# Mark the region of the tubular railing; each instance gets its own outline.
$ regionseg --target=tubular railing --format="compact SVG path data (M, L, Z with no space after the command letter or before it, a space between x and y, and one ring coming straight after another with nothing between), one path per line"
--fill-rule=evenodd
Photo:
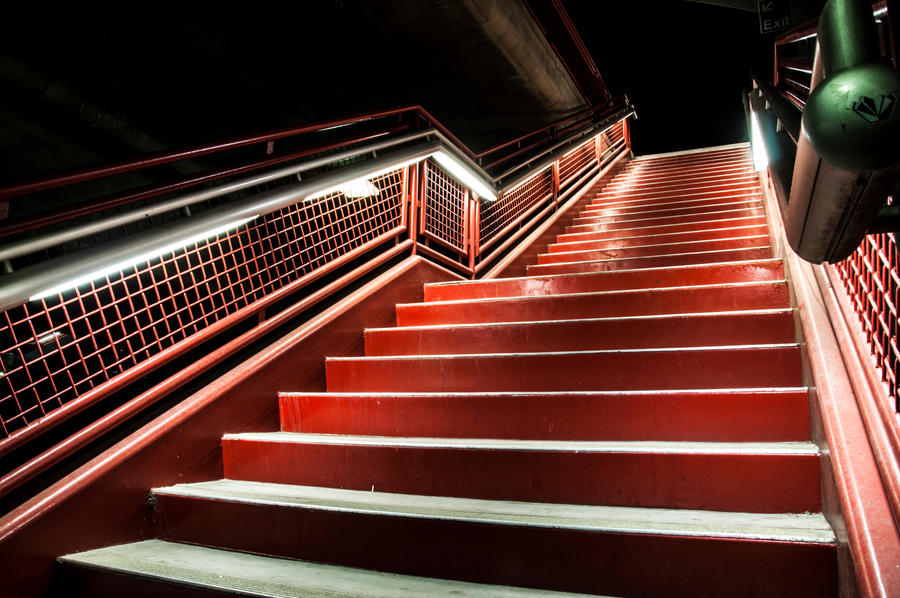
M419 107L385 112L166 154L0 190L0 198L26 202L37 194L116 176L140 174L139 187L87 199L79 205L48 214L37 214L0 229L0 256L7 270L0 280L0 458L13 453L61 423L171 364L189 362L184 371L196 376L215 365L211 359L193 357L213 351L231 353L254 342L288 316L310 306L310 291L320 300L402 252L417 252L468 277L476 275L627 148L627 118L634 111L623 98L603 111L588 109L514 142L475 155ZM0 497L56 462L70 449L57 446L8 473L0 482ZM157 182L153 174L176 163L198 171L171 182ZM493 177L475 162L495 164L514 144L516 157L501 162L513 170ZM150 398L148 390L135 400L143 407L173 389L172 382ZM265 153L265 158L245 160L248 147ZM81 443L103 433L89 424ZM125 404L123 413L138 410L137 403ZM286 146L276 154L273 144Z

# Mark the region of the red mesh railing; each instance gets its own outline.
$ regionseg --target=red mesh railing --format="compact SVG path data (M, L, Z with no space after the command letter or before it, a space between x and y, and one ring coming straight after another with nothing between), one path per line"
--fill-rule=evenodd
M559 172L560 186L563 187L567 185L571 182L587 169L597 164L597 155L594 137L588 141L580 145L563 156L559 162Z
M627 117L627 111L616 106L616 111L579 113L575 130L560 138L567 128L559 124L541 130L536 147L513 171L535 173L492 202L478 197L428 156L431 149L459 142L420 108L380 113L376 118L399 119L395 131L365 129L347 141L328 141L261 162L226 168L210 174L89 201L60 213L42 214L0 231L17 278L35 286L50 262L67 253L94 250L136 234L145 242L159 225L189 229L191 217L215 219L225 213L248 214L247 205L266 206L266 191L272 201L286 201L319 176L333 177L343 166L361 170L365 161L378 160L392 171L348 184L343 190L302 200L235 225L230 230L130 266L43 299L3 298L11 307L0 313L0 456L8 457L12 473L0 479L2 496L120 421L150 404L216 364L202 357L196 370L170 387L167 367L177 369L210 351L231 354L251 345L271 321L287 322L307 300L297 292L318 280L322 298L414 246L421 255L473 277L568 196L605 163L626 150L625 143L606 156L598 156L593 135L613 119ZM31 201L30 193L61 192L104 176L135 172L185 158L302 133L333 130L329 123L157 156L0 190L15 201ZM84 414L91 432L49 450L38 466L15 463L14 451L76 414ZM405 166L390 167L389 152L365 150L362 142L394 150ZM582 144L553 162L554 152L579 138ZM123 218L111 224L109 209L123 210ZM29 237L38 239L40 248L24 250ZM174 190L202 191L202 195L171 195ZM253 179L235 180L233 174L253 172ZM133 208L146 206L157 214L149 217ZM120 392L108 407L97 402ZM65 239L44 236L58 229ZM620 122L611 134L623 135ZM154 397L148 404L141 399L150 392ZM478 158L462 146L463 156ZM516 144L516 160L524 148Z
M481 209L479 242L483 251L505 231L533 211L553 199L553 188L552 169L548 167L495 201L482 205Z
M421 229L423 236L462 255L466 254L466 243L468 230L467 213L467 198L465 188L429 159L425 164L425 186L421 204Z
M53 297L16 306L0 315L0 356L3 374L0 378L0 430L4 437L139 364L282 289L347 255L405 230L405 167L369 180L378 191L376 196L349 198L338 191L263 215L237 229L123 270Z
M887 384L894 410L900 412L900 395L898 391L898 378L900 374L900 341L898 337L898 306L900 302L900 256L894 233L867 236L853 255L835 266L851 302L871 352L875 365L880 372L882 380Z

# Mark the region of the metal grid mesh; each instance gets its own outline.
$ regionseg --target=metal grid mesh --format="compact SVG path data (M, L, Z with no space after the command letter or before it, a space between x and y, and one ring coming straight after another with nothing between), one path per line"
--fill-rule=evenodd
M564 186L570 182L585 169L597 164L597 160L594 137L585 143L577 147L563 156L559 162L559 167L560 187Z
M0 432L4 437L105 382L290 283L385 234L403 229L404 168L370 180L379 193L364 197L347 197L339 191L262 216L240 228L123 270L52 297L13 308L0 315Z
M481 205L479 241L482 248L486 247L487 243L527 214L543 202L552 198L552 169L547 168L495 201Z
M880 369L882 380L887 383L895 411L900 412L900 396L898 392L898 378L900 374L900 349L898 345L898 304L900 300L900 257L894 234L868 235L853 255L835 266L849 296L871 351L876 367Z
M423 198L422 229L424 233L437 242L465 255L465 242L467 230L465 219L465 188L446 173L438 166L429 160L425 164L425 194Z

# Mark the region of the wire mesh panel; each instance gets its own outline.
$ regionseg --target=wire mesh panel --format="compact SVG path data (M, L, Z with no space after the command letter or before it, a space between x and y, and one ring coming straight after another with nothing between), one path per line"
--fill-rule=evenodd
M562 187L569 183L580 174L589 167L597 165L597 159L595 147L595 138L591 139L572 150L563 156L559 162L559 166L560 186Z
M900 395L898 391L898 378L900 374L900 349L898 345L898 304L900 300L900 259L895 234L868 235L853 255L835 266L849 296L871 351L876 367L880 370L883 381L887 383L895 411L900 412Z
M135 265L51 297L30 302L0 313L0 434L5 437L55 409L171 347L353 251L404 229L404 168L371 179L365 186L319 196L262 216L233 230Z
M425 162L425 186L422 201L422 231L429 238L461 254L466 254L465 241L468 230L466 224L465 187L452 178L431 160Z
M550 200L553 196L552 181L552 172L549 167L530 178L514 189L506 193L495 201L481 205L479 240L480 247L484 249L490 245L492 241L529 214L543 203Z

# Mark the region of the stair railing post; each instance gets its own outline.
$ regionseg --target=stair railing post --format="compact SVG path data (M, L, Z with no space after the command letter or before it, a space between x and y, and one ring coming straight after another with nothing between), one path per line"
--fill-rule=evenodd
M551 171L552 173L552 200L555 207L558 207L558 202L560 186L559 160L557 160L552 163Z
M467 196L469 203L469 233L470 237L468 241L469 250L468 254L469 260L469 268L472 273L473 280L475 276L475 266L479 248L480 226L480 202L478 198L469 194L467 189Z
M407 166L407 179L408 207L408 217L407 224L409 232L409 238L412 242L412 255L416 255L417 251L418 220L417 215L417 211L419 199L419 182L420 178L419 173L420 169L423 168L422 163L418 162Z

